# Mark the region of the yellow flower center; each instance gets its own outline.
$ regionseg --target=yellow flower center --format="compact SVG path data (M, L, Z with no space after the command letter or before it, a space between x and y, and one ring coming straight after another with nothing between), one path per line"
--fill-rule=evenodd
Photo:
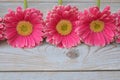
M31 23L27 21L20 21L18 24L16 29L17 29L18 34L23 36L27 36L31 34L33 30L33 27Z
M97 21L92 21L90 24L90 29L94 32L99 32L103 31L104 27L104 22L99 20L95 20Z
M56 31L57 30L59 34L64 35L68 35L72 30L72 23L68 20L62 20L59 22L58 23L56 27Z

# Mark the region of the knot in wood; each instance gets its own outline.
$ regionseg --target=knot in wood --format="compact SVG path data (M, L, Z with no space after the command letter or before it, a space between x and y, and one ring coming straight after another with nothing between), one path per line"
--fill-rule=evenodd
M71 50L66 53L66 54L69 58L74 59L78 57L79 57L79 53L78 50Z

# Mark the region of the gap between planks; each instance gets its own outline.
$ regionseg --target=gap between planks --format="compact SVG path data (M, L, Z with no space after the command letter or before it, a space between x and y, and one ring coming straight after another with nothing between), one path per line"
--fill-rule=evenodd
M0 71L0 73L4 72L8 72L6 73L11 72L120 72L120 70L25 70L21 71L23 70L17 70L15 71L13 70L9 71Z

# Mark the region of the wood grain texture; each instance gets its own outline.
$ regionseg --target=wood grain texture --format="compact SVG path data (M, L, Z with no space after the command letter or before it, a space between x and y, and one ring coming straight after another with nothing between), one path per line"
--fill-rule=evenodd
M31 70L40 71L49 70L47 71L62 70L85 70L120 70L120 45L118 44L112 44L105 47L90 47L86 45L83 44L77 47L70 49L61 49L51 45L47 44L46 43L33 49L18 49L10 47L6 42L1 42L0 45L0 71L23 71L27 70L27 71ZM47 2L36 2L40 0L35 0L34 3L32 2L29 3L30 7L34 7L40 9L44 14L44 18L46 15L47 11L51 10L54 5L57 5L57 1L55 0L45 0ZM22 0L0 0L0 15L3 16L7 13L7 9L10 8L14 9L14 11L17 6L22 6ZM63 4L70 4L76 6L81 10L82 10L93 5L95 5L95 2L90 2L90 3L82 1L84 2L82 3L81 4L81 0L70 0L70 2L68 2L65 0L67 2L65 3ZM120 7L119 3L117 2L120 2L119 0L108 0L109 4L108 2L102 4L102 10L106 5L110 5L111 7L112 12L117 11ZM89 0L91 1L93 1L94 0ZM89 1L88 0L84 0L87 1ZM108 1L107 0L103 0L106 1ZM19 1L21 2L16 2ZM44 1L42 0L40 1ZM48 2L50 1L50 3Z
M33 49L21 49L13 48L7 45L7 43L3 42L5 43L1 43L0 50L0 71L22 71L20 70L26 71L27 69L27 71L31 70L40 71L49 70L47 71L62 70L119 70L120 68L120 45L114 44L109 45L105 47L90 47L86 45L83 44L77 47L70 49L64 49L58 48L54 46L47 44L46 43L41 46L39 46Z
M120 80L120 72L69 72L71 73L63 72L58 73L60 72L41 72L43 73L39 72L28 72L30 73L26 72L25 73L21 72L12 73L14 72L12 72L10 73L0 73L0 80Z

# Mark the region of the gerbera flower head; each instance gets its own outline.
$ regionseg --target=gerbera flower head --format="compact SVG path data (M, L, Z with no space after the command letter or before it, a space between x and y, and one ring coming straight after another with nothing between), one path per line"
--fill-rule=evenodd
M80 28L79 27L80 36L82 40L85 44L87 44L91 46L105 46L106 44L110 44L110 42L111 42L114 40L115 32L114 16L112 15L110 11L110 7L108 6L105 7L103 11L99 11L101 10L99 8L95 6L96 7L90 7L89 9L85 9L84 12L79 14Z
M116 43L120 43L120 9L119 11L113 14L115 18L115 23L116 27L115 38Z
M78 31L78 27L79 23L78 18L78 8L74 7L72 7L69 5L64 6L62 5L58 5L60 6L55 6L52 10L48 12L48 14L46 18L46 22L45 35L47 37L46 40L48 42L51 44L55 45L62 48L72 48L70 47L77 46L80 42L80 38L78 34L79 34Z
M5 40L6 36L5 34L6 28L5 29L4 19L0 17L0 40Z
M43 19L42 20L43 15L40 11L34 8L28 8L24 10L23 11L21 7L19 7L15 10L17 11L9 10L9 13L5 15L6 31L6 35L8 40L7 40L10 45L14 47L25 48L23 47L31 48L36 46L40 44L43 39L42 36L43 36L43 32L42 32L44 24Z

